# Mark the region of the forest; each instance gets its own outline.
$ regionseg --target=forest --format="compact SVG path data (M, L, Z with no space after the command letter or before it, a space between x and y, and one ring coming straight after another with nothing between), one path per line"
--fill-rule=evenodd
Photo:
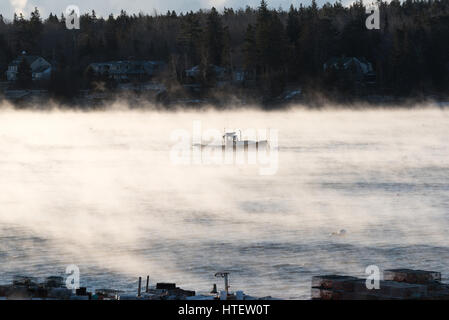
M119 14L101 18L93 11L80 16L80 30L67 30L64 15L60 13L42 17L37 7L27 18L20 14L9 20L0 15L0 81L6 81L5 73L9 63L23 52L45 58L53 67L51 79L43 85L56 97L69 99L83 90L92 89L92 82L101 80L93 77L87 66L94 62L125 60L144 60L165 61L168 70L158 80L171 89L187 83L185 70L198 65L201 72L197 80L206 91L216 85L210 66L219 66L230 72L242 71L246 79L233 92L243 92L268 99L278 96L288 88L300 87L306 92L316 92L329 96L350 96L376 94L410 97L425 95L447 95L449 91L449 0L416 0L377 2L380 13L380 29L368 30L365 23L368 16L365 5L361 0L345 7L340 1L319 6L313 0L310 6L293 5L288 9L272 8L263 0L257 8L248 7L235 9L229 8L219 11L214 8L192 12L178 12L129 14L123 11ZM342 68L322 68L328 60L354 56L372 64L375 81L368 85L355 78L350 70ZM17 87L31 85L24 80L10 85ZM29 77L29 72L22 70L21 78Z

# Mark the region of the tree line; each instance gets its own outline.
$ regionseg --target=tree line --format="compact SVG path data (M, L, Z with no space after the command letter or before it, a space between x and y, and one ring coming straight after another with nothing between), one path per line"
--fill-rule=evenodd
M4 77L8 64L23 51L33 55L42 56L54 66L55 71L48 86L51 91L64 96L73 96L81 89L86 87L86 67L93 62L133 59L140 60L164 60L168 66L165 81L169 83L184 83L186 69L199 65L204 84L212 81L209 66L216 65L232 70L242 70L255 84L251 90L270 96L277 96L292 83L323 92L354 92L354 83L342 72L332 74L323 70L323 63L334 57L362 57L371 62L377 75L374 91L397 95L413 95L447 93L449 88L449 0L416 0L377 2L380 10L380 30L368 30L364 24L368 16L364 3L359 0L347 7L339 1L319 7L314 0L309 6L292 6L287 10L270 8L266 1L262 0L257 8L248 7L239 9L225 8L221 13L215 9L184 12L169 11L164 14L127 14L124 10L117 16L99 17L94 11L81 15L79 30L67 30L64 15L50 14L46 19L42 18L37 7L27 19L21 13L9 21L0 15L0 77Z

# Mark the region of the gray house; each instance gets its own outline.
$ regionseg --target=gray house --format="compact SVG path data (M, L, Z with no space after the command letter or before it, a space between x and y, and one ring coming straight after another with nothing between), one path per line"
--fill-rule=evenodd
M136 61L126 60L124 61L114 61L106 62L92 63L87 67L92 69L95 75L106 75L110 78L120 81L123 81L137 79L143 79L147 77L152 77L157 75L163 71L166 63L159 61Z
M31 69L32 73L32 80L49 80L51 76L52 68L51 64L43 58L38 56L27 55L24 51L21 55L10 63L6 72L7 80L10 81L16 81L18 73L19 66L24 59L26 60Z
M361 81L370 82L375 81L376 75L373 69L372 64L363 58L353 57L343 57L341 58L333 58L327 61L323 66L324 71L331 69L338 70L346 70L351 72L355 76L357 80Z
M224 80L226 77L226 68L214 65L209 65L209 67L213 73L217 80ZM190 69L185 70L185 73L188 78L195 79L199 77L201 72L201 68L198 64Z

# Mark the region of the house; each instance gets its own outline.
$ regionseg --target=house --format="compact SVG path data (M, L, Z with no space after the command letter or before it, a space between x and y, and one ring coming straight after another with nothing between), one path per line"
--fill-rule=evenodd
M45 100L49 98L49 95L47 90L18 90L15 89L11 90L5 90L4 95L5 99L10 101L17 102L22 101L20 102L35 100L33 101L41 100Z
M145 61L144 66L145 71L151 76L155 76L159 74L165 70L166 65L164 62L160 61Z
M106 62L92 63L87 67L92 69L95 75L98 76L105 75L110 78L118 81L137 80L143 80L146 78L155 76L161 73L164 69L166 63L159 61L136 61L127 60L123 61L114 61Z
M365 58L349 57L336 58L334 57L326 62L323 66L324 71L327 71L331 69L339 71L344 70L350 71L355 77L359 81L363 81L368 83L375 82L376 76L371 63L366 60Z
M232 78L233 82L237 83L241 83L245 81L247 77L247 75L245 71L241 70L235 70L232 75Z
M21 55L10 63L6 72L7 80L10 81L16 81L18 77L18 72L19 66L24 59L26 60L31 69L32 75L32 80L49 80L51 76L52 68L51 64L43 58L38 56L27 55L25 51Z
M225 80L227 72L226 68L221 67L214 65L210 65L209 67L213 74L215 78L215 79L220 81ZM197 65L189 69L185 70L185 73L186 77L193 79L197 79L200 75L201 69L199 65Z

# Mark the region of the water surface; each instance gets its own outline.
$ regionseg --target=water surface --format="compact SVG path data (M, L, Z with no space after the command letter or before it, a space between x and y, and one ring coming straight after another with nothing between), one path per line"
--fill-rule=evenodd
M375 264L384 269L395 267L424 268L442 272L445 279L449 274L449 112L438 109L415 110L311 111L302 110L279 112L245 111L158 113L153 111L59 112L0 111L0 283L8 283L16 273L41 277L63 273L67 264L77 264L81 270L81 284L90 288L113 288L135 292L137 276L149 275L152 282L172 281L187 289L209 291L213 283L223 284L213 274L222 270L231 272L231 288L258 296L270 295L283 298L306 299L310 297L310 280L313 275L328 273L363 275L367 265ZM171 132L181 129L192 131L193 120L200 120L204 130L230 128L279 129L279 168L275 175L261 176L256 165L236 166L174 165L170 160ZM329 236L341 229L347 230L346 237Z

